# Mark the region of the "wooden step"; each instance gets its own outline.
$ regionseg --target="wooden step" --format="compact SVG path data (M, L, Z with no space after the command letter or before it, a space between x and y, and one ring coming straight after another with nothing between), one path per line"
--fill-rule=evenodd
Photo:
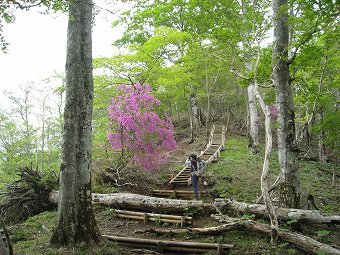
M114 210L116 218L117 217L128 219L132 219L144 221L144 224L146 224L150 221L155 222L160 222L171 223L180 224L181 227L184 227L186 225L192 225L192 217L183 216L175 215L158 214L150 213L138 212L122 210Z
M146 249L154 249L163 254L166 251L178 254L182 252L191 253L200 253L200 254L209 252L213 251L218 254L226 254L229 250L235 246L231 244L209 243L186 242L172 241L162 240L144 239L125 237L112 236L106 235L102 235L109 240L113 241L121 245L129 247L136 247Z

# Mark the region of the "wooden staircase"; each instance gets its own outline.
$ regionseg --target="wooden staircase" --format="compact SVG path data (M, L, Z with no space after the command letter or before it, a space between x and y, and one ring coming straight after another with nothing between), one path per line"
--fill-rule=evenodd
M213 125L212 129L210 134L209 141L205 150L200 153L199 157L203 160L208 164L212 162L216 162L218 158L220 155L220 151L225 149L225 135L226 127L223 125ZM170 180L170 184L173 185L189 185L190 181L191 174L191 170L190 167L184 167L175 177Z

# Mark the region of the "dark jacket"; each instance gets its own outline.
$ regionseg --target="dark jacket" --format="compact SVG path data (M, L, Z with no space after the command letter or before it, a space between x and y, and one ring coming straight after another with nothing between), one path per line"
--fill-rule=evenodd
M198 165L196 160L191 160L191 172L197 171L198 169Z

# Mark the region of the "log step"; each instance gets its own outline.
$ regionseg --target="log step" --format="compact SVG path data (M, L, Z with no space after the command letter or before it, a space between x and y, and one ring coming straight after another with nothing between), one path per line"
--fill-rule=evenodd
M164 251L175 252L198 253L205 253L216 250L218 255L226 254L227 250L228 250L234 247L234 245L230 244L205 243L187 242L171 241L163 240L147 239L131 238L114 236L102 235L109 240L114 241L121 245L131 247L149 248L154 249L161 253L166 252Z
M150 213L137 212L133 211L119 210L114 210L115 214L116 217L120 217L121 218L139 220L144 221L144 224L147 224L148 221L157 222L173 223L178 224L182 227L190 225L192 225L192 217L175 215L158 214Z
M189 190L153 190L152 193L153 196L174 197L172 198L186 198L194 196L194 192ZM203 190L199 191L199 198L206 197L208 196L208 192L206 191L201 191ZM187 182L186 183L187 185Z

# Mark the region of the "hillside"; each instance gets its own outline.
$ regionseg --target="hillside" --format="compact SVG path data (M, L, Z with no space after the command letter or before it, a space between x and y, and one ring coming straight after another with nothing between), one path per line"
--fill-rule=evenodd
M222 152L218 161L209 165L208 170L208 187L199 186L211 195L205 200L210 201L217 197L228 198L250 203L254 202L260 194L260 179L263 159L261 155L252 155L247 148L247 137L228 135L226 145L226 150ZM278 246L270 246L269 237L250 232L235 230L216 236L203 236L196 234L168 235L162 236L155 234L139 234L135 231L142 232L155 226L168 227L177 227L174 225L158 222L145 225L141 222L116 218L114 212L111 208L100 206L95 206L96 218L103 234L133 237L167 239L185 241L236 244L229 254L306 254L284 242L280 242ZM47 245L56 219L56 212L45 212L31 218L23 223L13 226L11 236L14 248L15 254L25 254L29 255L38 254L50 255L55 254L147 254L158 254L150 251L120 248L111 243L99 249L88 250L80 248L75 252L67 249L53 249ZM94 183L93 192L101 193L122 192L129 192L150 195L153 189L170 189L168 182L173 175L181 169L188 154L199 151L204 148L205 139L197 139L195 143L189 144L189 139L183 135L179 134L178 150L172 155L169 164L157 172L152 173L141 171L133 167L129 167L119 173L120 179L116 179L118 183L101 185ZM321 211L336 214L340 213L340 193L339 184L335 188L331 186L330 165L309 161L300 161L300 167L301 187L302 191L301 198L301 203L306 210L308 205L306 197L310 194L314 196L315 204ZM313 225L295 221L280 222L280 227L300 232L312 238L328 244L340 246L340 225ZM185 214L194 217L194 227L205 227L218 225L218 223L209 219L209 215L198 214L189 210ZM275 179L278 172L276 153L273 153L270 170L271 174L271 180ZM227 214L234 217L254 219L256 215L242 214L232 211ZM96 164L96 174L102 165ZM263 219L257 219L261 222L267 222ZM202 131L200 137L204 137ZM184 188L190 190L190 186Z

